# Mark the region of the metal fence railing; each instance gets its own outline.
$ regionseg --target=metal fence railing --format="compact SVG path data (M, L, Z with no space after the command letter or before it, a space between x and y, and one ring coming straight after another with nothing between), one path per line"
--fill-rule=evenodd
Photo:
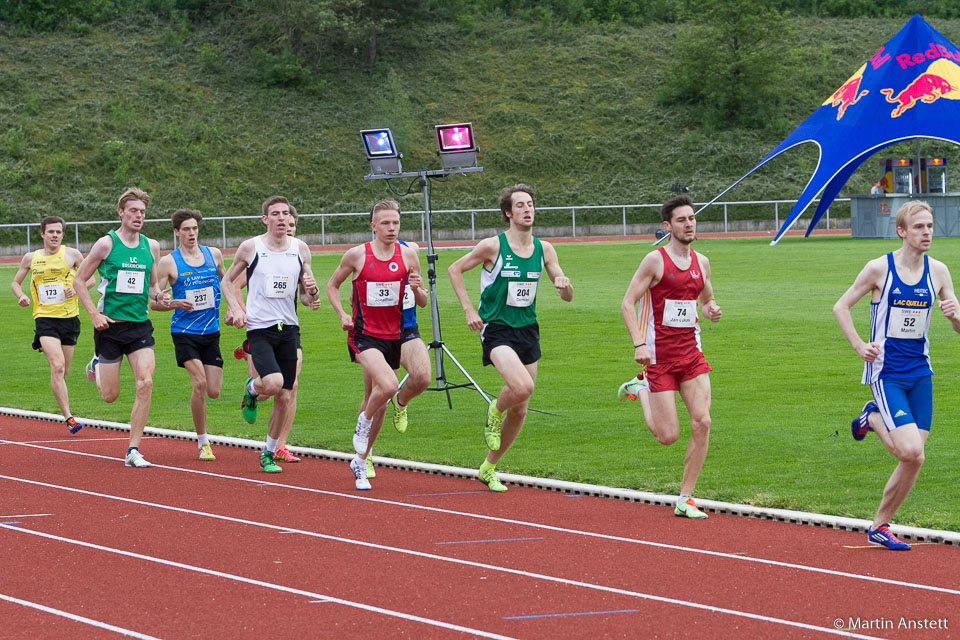
M545 206L537 208L537 233L546 237L556 236L582 237L620 235L624 236L649 233L659 226L659 204L624 204L618 205ZM781 222L781 206L785 205L788 212L797 200L724 201L715 203L699 215L700 229L727 233L744 230L744 224L749 222L750 228L778 229ZM352 243L369 236L369 212L343 212L339 213L303 213L299 215L298 235L312 244L326 245ZM431 225L435 239L458 239L474 241L498 232L504 227L499 209L477 209L431 210ZM242 239L259 233L259 216L204 217L201 231L205 242L213 244L214 234L218 235L221 248L235 247ZM0 252L11 255L24 250L31 251L40 244L38 223L0 224L0 232L5 236L0 245ZM73 237L73 245L84 250L108 229L117 226L117 219L92 221L66 221L65 238ZM160 241L165 248L176 245L169 218L144 220L144 233ZM403 211L403 219L415 218L421 242L426 242L426 223L424 210ZM750 217L738 217L737 213L747 207L754 208ZM848 209L849 198L837 198L834 203ZM831 228L829 208L821 225ZM404 221L402 228L409 230L409 223ZM759 206L762 211L758 218L756 210ZM704 203L694 203L699 208Z

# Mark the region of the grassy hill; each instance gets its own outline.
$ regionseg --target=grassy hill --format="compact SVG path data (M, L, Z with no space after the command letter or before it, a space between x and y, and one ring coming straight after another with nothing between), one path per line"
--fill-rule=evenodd
M34 222L51 213L74 219L111 218L116 197L125 186L139 184L154 197L150 217L166 217L174 209L188 205L210 215L256 214L263 197L278 192L289 196L302 212L359 211L387 193L384 182L363 182L367 169L357 131L368 126L391 126L405 155L405 169L438 168L432 125L446 122L473 121L484 173L453 177L434 191L434 208L493 207L499 186L524 180L538 190L540 205L661 202L675 181L691 184L695 199L708 199L746 172L812 111L904 23L901 19L793 19L793 34L781 44L793 77L783 122L761 130L706 131L700 124L695 106L659 105L656 91L670 70L677 24L552 26L502 17L425 26L415 32L380 40L379 62L371 69L349 56L324 60L314 70L315 82L307 89L266 88L258 72L216 26L127 16L105 26L79 30L83 34L27 32L0 23L0 222ZM817 150L809 145L782 156L732 193L732 199L796 198L812 172ZM864 193L875 178L876 162L870 161L852 179L848 190ZM960 20L933 20L933 26L955 41L960 37ZM952 147L931 143L927 151L946 155L960 168L960 157ZM405 206L419 209L423 198L414 195ZM915 154L913 142L894 153ZM0 245L13 239L0 233Z

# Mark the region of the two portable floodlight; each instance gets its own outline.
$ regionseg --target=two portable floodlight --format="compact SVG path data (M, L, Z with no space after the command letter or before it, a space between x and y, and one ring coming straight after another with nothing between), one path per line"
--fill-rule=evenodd
M475 141L471 122L447 125L439 125L435 127L438 145L437 152L441 159L442 169L452 169L477 166L477 148ZM402 155L397 149L392 133L389 128L360 130L361 136L372 173L377 174L401 173L401 161Z

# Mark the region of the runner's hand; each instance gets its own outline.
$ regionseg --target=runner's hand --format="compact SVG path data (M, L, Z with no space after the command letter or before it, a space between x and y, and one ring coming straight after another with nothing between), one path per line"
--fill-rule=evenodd
M478 314L473 308L465 311L467 324L469 329L473 331L477 331L482 329L484 324Z
M18 299L18 303L20 307L25 307L29 306L31 302L29 297L25 294L21 294Z
M239 329L243 329L246 324L245 312L241 310L237 312L228 311L224 319L224 323Z
M93 325L96 330L103 330L107 329L110 324L116 321L99 312L95 312L91 317Z
M958 317L958 304L956 299L948 299L946 300L938 300L938 304L944 315L948 319L953 319Z
M718 305L713 300L703 307L704 314L711 322L718 322L722 316L722 312Z
M635 361L644 366L648 366L652 364L652 356L647 346L645 344L635 348Z
M866 362L872 362L880 355L880 345L874 341L869 343L863 343L862 346L856 349L859 356Z

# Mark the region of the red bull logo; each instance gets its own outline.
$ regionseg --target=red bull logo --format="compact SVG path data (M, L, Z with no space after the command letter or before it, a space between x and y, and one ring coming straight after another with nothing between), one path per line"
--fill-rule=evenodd
M927 70L916 78L894 97L895 90L890 88L880 90L888 102L897 106L891 113L891 117L896 118L919 103L932 104L941 98L952 99L960 99L960 68L954 63L941 58L930 65Z
M868 90L859 91L859 87L867 64L863 64L852 77L849 79L822 104L840 108L838 108L836 119L839 121L844 115L847 109L854 104L861 98L868 94Z

